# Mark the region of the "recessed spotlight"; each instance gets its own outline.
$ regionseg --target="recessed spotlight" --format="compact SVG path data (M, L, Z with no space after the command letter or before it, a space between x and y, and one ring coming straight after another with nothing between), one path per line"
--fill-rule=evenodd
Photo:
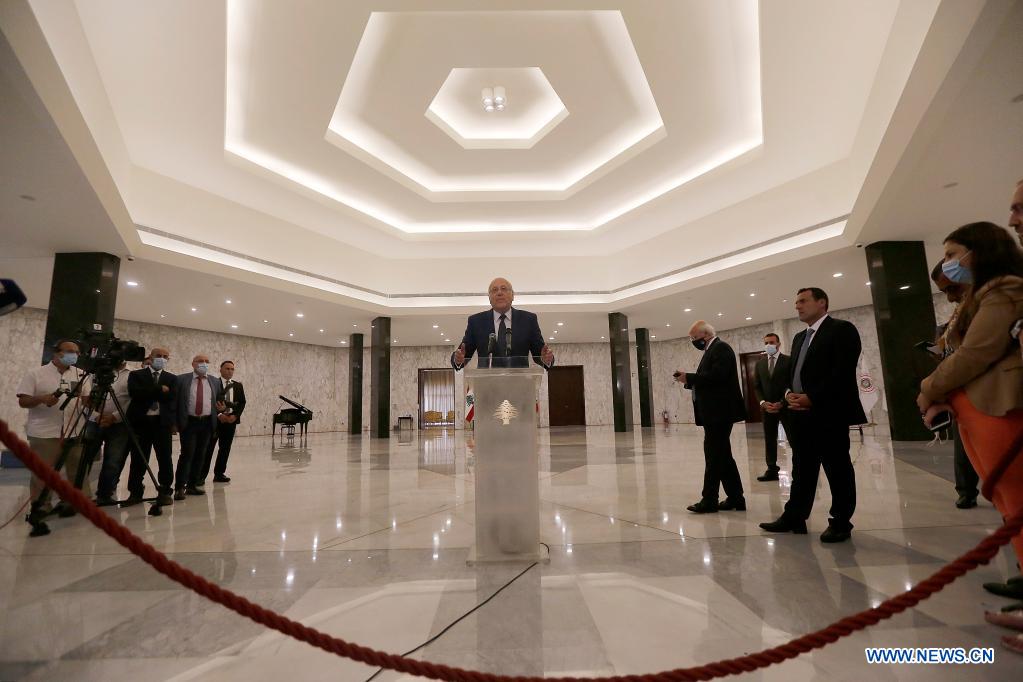
M548 338L550 339L548 340L554 340L554 337L552 336Z
M230 299L226 299L225 302L227 304L232 304L232 300Z
M554 330L554 332L552 333L556 334L560 331L558 330Z
M900 290L908 290L910 287L910 285L904 285L899 287Z
M238 329L238 325L236 324L232 324L231 327L233 329Z
M601 340L605 340L605 336L601 336L600 338Z
M294 333L293 332L289 332L289 337L293 337L294 335Z
M755 292L751 292L749 295L750 297L754 297L756 296Z
M303 318L305 313L299 312L297 314L296 312L296 317L301 318Z
M656 335L651 335L650 339L656 339Z
M667 327L671 327L671 324L670 323L666 323L665 327L666 326Z
M95 293L99 294L100 292L101 294L101 290L97 289L96 291L95 289Z
M397 343L398 341L397 339L393 339L392 342L393 343Z
M130 280L125 282L126 285L130 287L136 287L140 284L136 281L132 281Z
M264 318L263 323L269 323L269 320Z
M354 327L358 327L358 325L354 323L351 325Z
M748 316L744 318L746 319L744 320L749 321L753 319L751 316Z
M445 338L445 342L449 342L451 341L450 338Z
M867 281L866 284L866 286L871 286L871 281Z
M788 301L788 299L783 299L782 301L783 303L787 303Z
M197 312L198 309L196 307L192 307L191 310L193 312Z
M684 312L692 312L692 309L690 308L686 308L685 307Z
M323 333L326 331L323 329L319 329L319 333Z
M557 322L557 326L562 327L560 326L564 326L564 322Z
M839 278L843 276L843 273L839 272L833 273L833 278Z
M723 316L723 314L724 313L720 312L718 313L717 314L718 318L719 317Z
M433 327L431 328L438 329L439 327L439 325L435 324L431 326Z
M160 316L161 318L165 318L166 316L165 314L161 314Z
M347 341L343 340L340 342L343 344L347 344Z

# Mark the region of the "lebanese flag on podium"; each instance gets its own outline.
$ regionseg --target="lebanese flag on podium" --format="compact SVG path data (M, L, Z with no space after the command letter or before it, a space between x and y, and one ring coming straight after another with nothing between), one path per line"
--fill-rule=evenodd
M474 417L474 394L471 386L467 386L466 391L465 402L466 406L465 419L466 422L472 422Z

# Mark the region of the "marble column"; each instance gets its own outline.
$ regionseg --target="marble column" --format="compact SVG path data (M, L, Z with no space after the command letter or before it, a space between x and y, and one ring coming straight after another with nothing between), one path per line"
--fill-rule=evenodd
M117 292L120 258L106 253L88 252L84 253L55 253L47 315L42 363L50 362L53 344L63 338L78 338L81 331L94 331L94 325L100 325L101 332L112 332Z
M649 330L644 328L637 328L635 332L636 340L638 375L638 385L640 405L641 427L650 427L654 426L651 368L650 335Z
M348 350L349 354L348 369L348 421L350 434L361 434L363 418L363 333L354 333L349 336Z
M370 358L371 356L371 402L370 431L372 436L380 438L389 438L390 432L390 367L391 345L391 319L387 317L378 317L373 320L372 325Z
M892 440L930 440L933 436L924 426L915 402L921 379L933 370L933 362L922 352L914 347L917 342L934 340L936 325L929 274L931 267L927 262L923 242L886 241L873 243L865 247L890 424Z
M627 316L616 312L608 314L610 349L614 428L617 433L631 431L633 427L633 418L630 353Z

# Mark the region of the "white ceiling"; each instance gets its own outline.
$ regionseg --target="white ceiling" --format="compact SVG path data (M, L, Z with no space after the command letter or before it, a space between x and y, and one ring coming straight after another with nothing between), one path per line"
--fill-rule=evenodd
M628 312L631 326L656 328L658 340L686 334L685 302L725 329L791 316L782 300L797 286L824 282L837 308L869 303L860 240L923 238L931 250L954 224L979 218L1000 219L1022 155L1019 95L1021 11L1019 2L645 2L312 2L303 13L270 1L145 3L17 0L0 7L0 24L51 122L67 141L64 159L32 153L39 145L20 147L29 164L4 154L3 236L18 247L3 256L100 249L138 257L123 267L141 286L119 295L118 317L330 345L379 314L391 316L398 345L443 342L438 332L460 333L466 312L487 305L481 293L494 275L510 277L519 292L518 304L540 312L545 332L567 341L600 341L610 310ZM509 84L509 111L520 117L552 94L567 112L526 148L499 148L537 127L514 118L487 118L479 104L479 83ZM70 204L15 201L18 187L43 187L48 164L83 168L76 180L54 175L78 197L84 177L96 192ZM44 262L24 272L37 301L49 287ZM168 293L210 304L160 312ZM99 203L111 218L74 229ZM538 71L546 84L530 89L514 77ZM482 139L483 149L453 139L460 129ZM32 113L22 104L11 116L31 127ZM111 187L122 203L123 215L110 210ZM109 185L97 180L96 167L108 171ZM91 133L85 145L74 124Z

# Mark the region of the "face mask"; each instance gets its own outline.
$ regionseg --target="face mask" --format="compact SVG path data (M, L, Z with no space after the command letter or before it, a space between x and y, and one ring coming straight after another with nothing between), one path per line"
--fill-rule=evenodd
M969 267L962 265L961 259L952 259L942 263L942 271L946 278L955 283L960 284L972 284L973 280L972 272Z
M695 348L701 351L705 350L707 343L707 339L692 339L692 343Z
M770 344L765 344L764 351L767 355L772 356L776 354L778 350L776 345Z
M69 366L74 366L77 362L79 357L78 353L70 352L64 352L60 360L64 365Z
M196 367L196 372L200 375L205 375L208 371L209 365L206 363L199 363Z
M167 359L162 357L157 357L152 359L152 368L158 371L162 371L166 365Z

